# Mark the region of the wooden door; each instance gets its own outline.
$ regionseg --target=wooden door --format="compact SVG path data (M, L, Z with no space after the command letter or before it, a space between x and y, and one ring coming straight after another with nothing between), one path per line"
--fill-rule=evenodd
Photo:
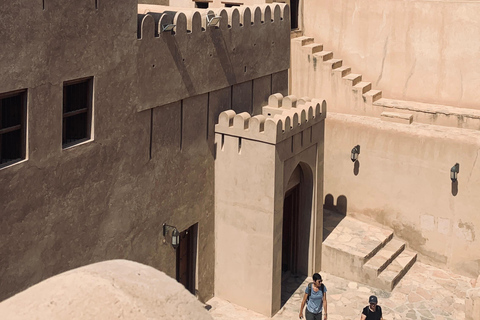
M287 192L284 200L283 221L282 253L282 275L289 271L293 274L296 274L297 270L298 233L299 199L299 184Z
M195 286L196 244L196 225L195 225L180 233L180 238L179 247L177 248L176 263L176 275L177 281L183 284L187 290L188 290L193 294L195 294Z

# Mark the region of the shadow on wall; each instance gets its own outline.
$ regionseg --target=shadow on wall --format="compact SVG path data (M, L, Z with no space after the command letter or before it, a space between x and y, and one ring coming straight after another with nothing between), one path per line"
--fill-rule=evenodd
M452 181L451 186L451 192L453 196L456 196L458 193L458 180L454 181Z
M330 194L326 194L323 209L323 242L327 238L340 222L346 216L347 208L347 199L343 194L337 198L336 206L334 203L334 197Z
M356 177L359 173L360 165L360 163L357 159L354 163L354 168L353 172ZM333 201L333 196L332 199ZM337 203L338 205L338 200ZM346 202L346 199L345 200Z

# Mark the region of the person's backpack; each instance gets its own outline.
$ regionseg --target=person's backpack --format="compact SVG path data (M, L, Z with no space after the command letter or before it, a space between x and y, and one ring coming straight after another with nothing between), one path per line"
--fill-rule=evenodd
M306 303L307 301L308 303L312 290L312 285L313 283L312 282L308 284L307 297ZM324 294L325 293L324 288L325 288L323 282L321 285L322 294Z

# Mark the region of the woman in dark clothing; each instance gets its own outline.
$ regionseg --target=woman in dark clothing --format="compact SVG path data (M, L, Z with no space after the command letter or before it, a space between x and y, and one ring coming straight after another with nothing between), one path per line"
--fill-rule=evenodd
M378 302L377 297L372 295L369 299L369 305L364 308L362 312L361 319L362 320L383 320L381 307L377 304Z

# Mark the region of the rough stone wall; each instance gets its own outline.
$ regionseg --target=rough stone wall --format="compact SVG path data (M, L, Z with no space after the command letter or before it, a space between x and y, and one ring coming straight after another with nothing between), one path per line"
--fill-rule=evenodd
M335 56L342 59L357 72L363 74L365 79L372 82L373 86L383 91L384 97L479 109L477 89L480 84L478 51L480 40L477 36L480 31L480 23L477 18L480 12L480 4L476 1L445 1L347 0L304 0L304 34L315 38L317 42L324 44L326 49L334 52Z
M198 288L200 300L213 296L214 250L213 227L213 197L214 123L221 111L232 108L239 112L258 109L273 91L287 93L288 29L276 21L253 34L241 31L254 26L232 30L226 26L200 33L187 33L187 24L177 23L179 29L183 27L183 33L155 35L155 19L151 16L137 16L137 1L101 0L96 8L92 0L66 3L59 0L32 1L18 0L5 3L0 21L0 40L2 46L0 93L27 88L27 160L0 169L0 276L2 280L0 300L57 273L91 263L108 259L128 259L150 265L175 278L175 252L170 245L163 243L162 226L165 222L175 226L181 231L198 222ZM62 150L62 104L63 81L94 76L93 140ZM287 42L263 47L274 33ZM255 43L263 45L255 53L252 59L251 50ZM246 64L248 68L246 75L239 76L233 70L243 70ZM271 12L282 12L283 6L274 6ZM176 14L178 20L187 21L186 15ZM222 12L223 21L229 20L227 12ZM288 17L281 22L288 25ZM237 10L232 16L241 16ZM215 62L206 62L214 56ZM274 62L273 56L282 58Z

